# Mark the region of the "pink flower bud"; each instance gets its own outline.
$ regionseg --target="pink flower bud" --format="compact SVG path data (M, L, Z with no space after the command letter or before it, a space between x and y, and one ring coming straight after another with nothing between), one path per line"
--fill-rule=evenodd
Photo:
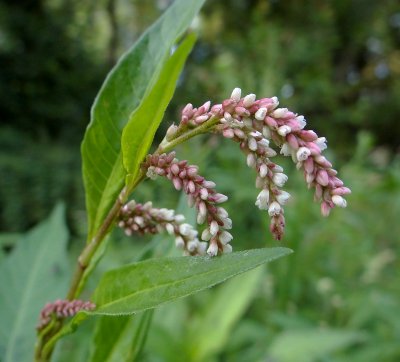
M307 142L311 142L316 140L318 137L316 133L314 131L310 130L303 130L299 132L299 134L300 138Z
M268 126L273 129L275 129L279 126L278 125L274 118L267 116L266 116L264 120L264 123Z
M304 170L309 174L313 173L314 169L314 162L312 157L308 157L304 162L303 164L304 166Z
M329 204L325 201L321 203L321 214L326 217L329 216L331 208Z
M336 187L338 188L334 188L331 192L332 195L337 195L341 196L346 194L350 194L351 192L351 190L349 188L345 187Z
M319 184L323 186L327 186L329 182L329 177L326 171L327 170L319 170L317 173L316 180Z

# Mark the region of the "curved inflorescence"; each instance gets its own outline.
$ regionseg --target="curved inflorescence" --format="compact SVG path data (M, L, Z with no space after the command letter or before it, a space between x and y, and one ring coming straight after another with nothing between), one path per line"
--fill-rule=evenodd
M188 202L190 207L195 206L197 211L197 223L202 225L205 221L208 225L201 235L201 239L205 241L209 241L207 252L210 256L214 256L221 252L227 253L232 251L232 246L228 243L232 240L232 236L227 230L232 228L232 222L228 215L227 211L218 204L225 202L228 198L224 195L215 191L215 183L207 180L198 174L198 167L193 165L189 165L187 160L180 161L175 158L175 151L168 154L155 155L148 155L142 166L145 170L147 176L153 179L159 176L163 176L171 180L176 190L183 190L188 196Z
M150 201L144 204L136 203L133 199L121 208L118 220L118 226L122 228L127 236L131 236L134 232L141 235L146 234L157 234L165 231L169 234L175 236L175 243L178 248L183 249L185 255L204 255L207 248L207 243L198 241L198 232L190 224L184 223L185 217L179 214L175 214L174 210L163 208L154 208Z
M346 207L347 203L343 196L351 192L337 176L337 172L321 153L327 148L325 137L318 137L313 130L305 130L306 122L303 116L294 113L285 108L278 108L279 102L277 97L257 99L254 93L241 98L241 88L235 88L229 98L214 106L208 101L198 108L194 108L192 104L188 104L183 108L180 123L169 127L160 149L167 145L176 144L188 132L195 134L207 132L215 132L239 144L242 151L246 156L247 165L257 171L256 187L260 189L255 205L262 210L267 210L270 220L270 230L274 238L278 240L283 238L285 226L284 207L291 195L282 189L288 178L281 166L270 160L278 154L271 144L278 146L282 155L291 157L297 168L303 170L305 180L309 188L315 188L314 200L321 202L321 214L326 217L335 206ZM153 233L165 230L176 237L176 245L184 249L186 255L202 255L207 247L207 253L212 256L233 251L230 242L233 237L227 230L231 229L232 222L225 209L217 205L227 200L227 196L216 192L214 182L206 180L198 174L198 167L175 158L175 152L168 153L148 155L143 163L142 168L148 177L152 179L162 176L172 181L175 189L184 191L188 196L189 205L197 207L197 224L207 223L208 227L201 233L201 240L210 242L208 246L197 239L197 233L189 224L180 224L172 210L160 209L153 209L151 204L127 204L121 210L119 224L129 236L132 232Z
M290 197L289 193L281 189L287 180L282 168L270 160L278 154L271 146L271 142L279 147L282 155L291 157L298 169L303 169L305 180L309 188L315 187L315 200L321 202L321 214L327 217L334 206L346 207L347 203L343 196L351 192L337 176L337 171L333 169L331 163L321 154L327 147L325 137L319 137L313 130L305 130L306 123L305 118L290 111L286 108L278 108L279 102L277 97L257 99L255 94L251 94L241 97L241 88L235 88L230 97L219 104L212 106L209 101L197 109L191 103L184 107L179 125L172 125L167 132L166 140L169 140L183 133L185 129L197 127L211 120L216 120L211 130L239 143L241 150L246 154L248 166L255 169L257 173L256 187L261 189L256 201L256 206L263 210L267 210L271 220L270 229L274 238L279 240L283 237L285 223L283 207Z
M51 321L52 315L59 319L61 319L72 316L76 314L81 310L85 310L89 311L95 309L96 305L90 301L74 300L57 300L51 303L47 303L42 310L40 314L40 318L39 323L37 327L39 330L45 327Z

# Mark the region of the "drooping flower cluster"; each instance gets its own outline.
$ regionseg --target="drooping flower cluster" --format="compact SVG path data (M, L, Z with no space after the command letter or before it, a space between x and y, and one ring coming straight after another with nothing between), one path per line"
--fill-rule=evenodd
M327 148L325 137L318 137L313 130L305 130L306 122L303 116L294 113L285 108L278 108L279 102L276 97L257 99L255 94L249 94L242 98L240 88L234 88L230 98L210 108L210 102L206 102L202 107L195 108L189 103L182 111L181 123L177 126L171 126L167 133L170 138L186 127L195 127L211 119L218 119L218 123L214 126L214 130L221 133L225 137L231 139L240 144L240 148L247 156L247 164L257 171L256 187L262 189L257 198L256 205L261 209L267 210L271 220L270 229L274 237L279 240L283 237L285 223L283 206L291 196L281 188L287 180L282 168L269 159L278 154L270 145L271 141L276 145L281 148L280 153L286 156L291 156L298 169L303 169L305 179L308 187L315 187L315 200L320 201L322 215L328 216L334 206L346 207L346 200L342 197L351 192L337 176L337 171L332 168L332 164L322 155L323 150Z
M126 235L130 237L133 233L144 234L157 234L165 231L169 234L175 236L175 243L178 248L183 249L185 255L204 255L207 248L207 243L198 241L198 232L189 223L184 223L185 217L179 214L175 214L174 210L163 208L154 208L150 201L144 204L136 203L133 199L125 205L121 209L119 216L118 226L124 229Z
M57 300L51 303L47 303L42 310L40 314L40 319L38 324L37 329L41 329L47 325L50 322L53 315L60 319L68 317L73 316L81 310L85 310L89 311L95 309L96 305L90 301L74 300L71 301L67 300Z
M228 215L227 211L219 205L227 200L226 196L215 191L215 183L207 180L198 174L198 167L193 165L189 165L186 160L180 161L175 158L175 151L168 154L155 155L148 155L142 166L146 171L146 175L154 180L157 176L162 176L171 180L176 190L183 190L188 196L188 202L191 207L195 205L197 212L197 223L200 224L206 222L208 226L201 234L201 239L205 241L209 241L207 252L210 256L214 256L221 252L227 253L232 251L232 246L228 243L232 240L232 236L227 230L232 228L232 222Z

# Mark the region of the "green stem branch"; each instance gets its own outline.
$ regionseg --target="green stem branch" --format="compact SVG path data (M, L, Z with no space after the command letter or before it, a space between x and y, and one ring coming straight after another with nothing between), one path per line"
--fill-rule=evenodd
M85 270L89 267L93 257L107 235L111 230L118 216L120 210L127 200L128 197L138 185L146 176L144 170L139 171L132 183L129 186L122 189L106 217L93 238L85 247L80 254L67 296L67 300L72 300L77 298L83 286ZM210 119L197 127L186 130L182 133L178 133L175 138L161 143L154 154L160 154L172 151L175 147L200 134L208 133L219 121L218 117L211 117ZM54 328L47 333L47 341L52 343L40 343L37 350L36 361L49 361L55 344L57 340L57 333L61 327L60 324L57 329Z

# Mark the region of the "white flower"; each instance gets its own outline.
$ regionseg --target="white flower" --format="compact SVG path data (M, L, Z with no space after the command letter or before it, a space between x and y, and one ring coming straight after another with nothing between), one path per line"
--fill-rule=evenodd
M199 243L197 239L193 240L192 240L188 242L187 246L187 250L190 252L194 252L197 248Z
M279 215L281 211L281 207L279 203L275 201L273 201L270 206L268 210L268 213L270 217Z
M253 168L256 164L256 159L253 153L249 153L247 156L247 161L246 159L248 167Z
M221 220L223 223L223 227L226 229L231 229L232 227L232 220L230 218L226 218Z
M314 141L315 143L320 149L322 151L326 149L327 149L327 141L325 137L320 137L315 141Z
M268 166L266 164L262 164L260 167L259 171L259 175L263 178L268 174Z
M169 223L168 222L165 226L165 228L169 235L170 235L174 234L175 230L173 225Z
M136 205L136 204L135 200L132 200L130 201L125 205L127 209L133 211L135 209Z
M212 236L209 230L209 228L207 228L203 230L201 237L202 240L206 241L210 240Z
M258 140L258 145L260 145L261 147L265 147L263 148L269 147L269 142L266 138L262 138L259 142Z
M337 206L344 208L347 206L347 201L342 197L338 195L333 195L332 198L332 202Z
M184 223L179 226L179 230L181 234L185 236L189 236L191 233L193 229L193 228L190 224Z
M299 125L300 129L302 129L306 126L306 122L304 116L300 115L301 116L297 116L296 119Z
M228 199L229 198L225 195L220 193L217 193L213 195L213 199L214 199L216 203L222 203L227 201Z
M183 249L185 245L185 243L184 239L180 236L179 236L175 238L175 244L177 248Z
M277 97L275 96L270 99L274 102L273 103L272 109L274 109L279 105L279 101Z
M248 141L248 145L250 150L252 151L256 151L258 147L257 142L254 138L250 137Z
M262 133L265 138L270 139L271 137L271 131L269 127L268 126L264 126L262 129Z
M292 152L292 150L289 144L288 143L284 143L281 148L280 153L281 154L285 156L290 156Z
M227 254L232 252L232 246L229 244L227 244L223 246L223 253Z
M307 160L307 159L311 154L311 150L306 147L300 147L297 152L296 155L298 161L303 161Z
M275 185L279 187L281 187L285 184L288 179L287 175L286 175L283 173L275 173L272 179Z
M177 216L176 214L174 220L178 223L180 223L184 221L185 221L185 216L181 214L178 214Z
M279 127L277 132L278 132L279 135L284 136L285 136L291 132L291 127L287 125L282 125L284 126Z
M255 117L256 119L261 121L264 120L265 117L267 113L267 108L261 107L263 108L259 108L255 114Z
M208 196L208 190L206 188L202 188L201 190L200 188L200 198L204 200L207 200Z
M140 216L135 216L134 218L134 222L141 227L144 227L144 218Z
M243 102L243 106L246 107L250 107L254 103L256 99L256 95L254 94L249 94L245 96Z
M291 195L288 192L284 191L280 191L280 195L279 193L276 197L276 201L277 200L279 204L283 205L287 204L286 203L289 199Z
M243 123L246 127L251 128L253 127L253 123L252 119L248 118L244 118L243 121Z
M271 115L275 118L282 118L287 114L288 110L287 108L277 108Z
M241 88L234 88L233 92L232 90L231 99L232 99L237 102L241 99Z
M267 189L263 189L259 194L257 197L256 206L257 206L262 210L267 210L269 205L269 190Z
M212 257L217 255L218 251L218 245L216 243L212 243L207 250L207 254Z
M155 167L153 166L151 166L147 169L146 176L153 180L155 180L158 176L158 175L155 170Z
M219 231L219 227L218 223L214 220L213 220L210 225L210 231L211 235L215 236L218 232Z
M228 216L228 212L222 207L218 207L217 210L217 215L222 218L227 218Z
M224 231L220 234L219 239L223 245L225 245L229 243L233 238L233 237L228 231Z

